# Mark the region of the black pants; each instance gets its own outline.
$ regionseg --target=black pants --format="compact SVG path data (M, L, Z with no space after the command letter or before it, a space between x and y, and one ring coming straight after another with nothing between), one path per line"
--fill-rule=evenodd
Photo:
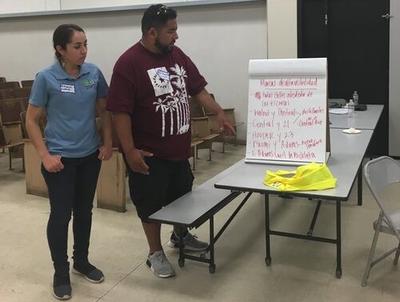
M161 159L154 157L148 157L144 159L149 167L149 174L145 175L140 173L132 172L129 168L129 186L131 198L136 207L137 213L143 222L148 222L148 216L149 216L178 198L191 191L194 178L188 160L174 161Z
M74 239L73 254L74 262L88 262L88 252L91 228L93 200L96 188L97 181L101 165L101 161L97 158L98 151L86 157L80 158L62 158L64 169L56 173L51 173L45 170L42 164L42 173L48 188L50 204L50 214L47 227L47 234L48 242L56 274L66 274L69 270L69 265L67 252L68 234L68 225L73 211L73 231Z

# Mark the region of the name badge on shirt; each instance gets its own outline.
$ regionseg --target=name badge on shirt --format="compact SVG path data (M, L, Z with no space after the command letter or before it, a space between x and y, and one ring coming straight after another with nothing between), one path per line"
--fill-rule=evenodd
M75 87L74 85L66 84L61 84L60 90L62 91L60 92L67 93L75 93Z

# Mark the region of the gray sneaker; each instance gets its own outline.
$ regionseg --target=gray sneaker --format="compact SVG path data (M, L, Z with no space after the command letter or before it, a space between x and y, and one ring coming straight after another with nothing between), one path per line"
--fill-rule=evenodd
M187 252L201 252L205 251L208 247L208 243L201 241L197 239L197 236L193 235L189 232L187 232L183 239L184 247L184 251ZM172 234L168 243L168 246L174 248L178 248L179 246L179 237L174 233L176 232L172 232Z
M161 278L166 278L175 276L175 271L162 250L158 251L157 251L152 254L148 256L148 258L146 262L147 265L155 275Z

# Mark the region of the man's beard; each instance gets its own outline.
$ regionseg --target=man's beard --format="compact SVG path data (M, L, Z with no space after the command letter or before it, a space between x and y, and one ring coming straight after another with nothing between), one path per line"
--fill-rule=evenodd
M168 45L165 45L161 44L161 43L158 38L157 38L155 42L155 45L160 52L164 54L167 54L171 52L173 48L173 45L172 44Z

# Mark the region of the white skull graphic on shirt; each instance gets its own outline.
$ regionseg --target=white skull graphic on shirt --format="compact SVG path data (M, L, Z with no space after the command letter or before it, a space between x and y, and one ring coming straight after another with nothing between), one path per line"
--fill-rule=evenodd
M164 137L167 135L178 135L186 133L189 131L190 121L190 112L185 81L184 79L187 78L186 70L177 64L175 66L170 68L170 72L164 67L154 68L147 71L153 87L157 101L153 103L155 106L155 111L161 113L161 136ZM170 118L170 129L165 129L165 118L168 114Z

